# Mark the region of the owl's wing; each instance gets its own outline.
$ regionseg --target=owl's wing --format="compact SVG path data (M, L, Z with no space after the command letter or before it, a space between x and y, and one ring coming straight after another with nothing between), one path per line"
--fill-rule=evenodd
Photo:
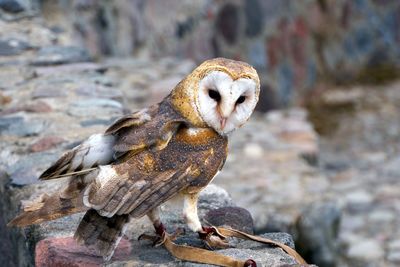
M198 162L203 162L208 158L204 151L195 153L184 162L180 162L176 167L161 171L156 169L144 174L140 163L133 165L127 162L115 165L102 166L95 180L86 190L84 196L84 204L90 208L96 209L101 216L111 217L115 215L129 214L133 217L140 217L144 215L154 208L158 206L189 186L201 173ZM196 159L196 161L191 160L193 155Z
M122 117L109 127L104 134L95 134L78 146L62 155L62 157L42 174L38 179L47 180L61 178L67 176L81 175L95 170L98 166L110 164L114 162L124 154L128 152L136 153L152 146L154 146L160 149L164 148L178 127L180 122L172 112L160 112L159 105L158 105Z

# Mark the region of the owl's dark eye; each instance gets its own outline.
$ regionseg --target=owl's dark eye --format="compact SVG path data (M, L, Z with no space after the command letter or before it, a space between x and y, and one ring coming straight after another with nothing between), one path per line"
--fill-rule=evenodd
M246 97L242 95L243 96L241 96L237 99L236 104L240 104L244 102L246 98Z
M218 91L211 89L209 89L208 93L210 98L214 99L217 103L218 102L221 100L221 97Z

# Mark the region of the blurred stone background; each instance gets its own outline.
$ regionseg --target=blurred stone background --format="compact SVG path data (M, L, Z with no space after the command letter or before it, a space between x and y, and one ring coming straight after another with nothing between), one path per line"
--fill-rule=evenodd
M232 135L229 156L225 168L214 182L228 191L235 204L248 210L254 219L255 233L286 232L293 236L297 248L309 262L322 266L398 266L400 262L400 71L400 2L396 0L203 0L196 1L180 0L53 0L0 0L0 209L0 239L0 258L10 266L30 266L35 260L35 244L46 237L71 235L72 228L68 220L20 230L5 228L6 222L18 213L22 201L56 186L36 182L37 176L61 154L93 133L102 131L118 116L159 101L188 73L199 63L208 58L219 56L247 61L256 67L262 81L262 95L256 113L245 127ZM55 253L65 256L67 264L74 254Z

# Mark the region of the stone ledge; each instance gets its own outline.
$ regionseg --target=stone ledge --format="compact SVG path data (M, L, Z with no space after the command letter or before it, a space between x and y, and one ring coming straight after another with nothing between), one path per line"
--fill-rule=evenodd
M121 242L110 262L104 263L102 257L98 256L95 251L77 244L72 237L77 225L83 214L78 214L37 225L27 227L24 232L25 241L35 255L35 266L45 267L50 266L121 266L177 266L198 266L198 264L183 262L173 258L165 249L152 247L148 241L137 241L138 236L144 233L154 234L154 230L147 218L132 220L128 227L125 237ZM235 206L225 190L215 185L210 184L201 194L199 204L199 214L202 220L211 220L218 225L231 226L249 232L253 232L253 220L247 210ZM248 241L242 241L233 239L229 242L235 247L217 251L220 253L240 259L254 258L261 266L279 266L296 264L294 260L280 249ZM166 225L169 232L173 232L176 228L181 227L186 228L186 234L177 239L177 243L203 247L196 234L187 229L177 205L162 205L162 220ZM263 235L266 237L294 247L294 242L291 236L285 233L274 233Z

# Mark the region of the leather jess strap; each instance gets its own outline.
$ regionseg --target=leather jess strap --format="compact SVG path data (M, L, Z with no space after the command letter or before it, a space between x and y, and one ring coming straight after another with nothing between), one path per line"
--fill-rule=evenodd
M178 245L173 242L174 238L166 233L163 238L164 239L162 243L169 252L175 257L182 260L200 263L229 267L239 267L256 266L254 260L245 260L247 261L240 260L208 250L200 248L183 245ZM234 237L247 240L250 240L279 247L296 260L299 265L308 266L305 260L292 248L279 242L257 236L251 235L238 230L219 227L213 227L219 235L225 237Z

